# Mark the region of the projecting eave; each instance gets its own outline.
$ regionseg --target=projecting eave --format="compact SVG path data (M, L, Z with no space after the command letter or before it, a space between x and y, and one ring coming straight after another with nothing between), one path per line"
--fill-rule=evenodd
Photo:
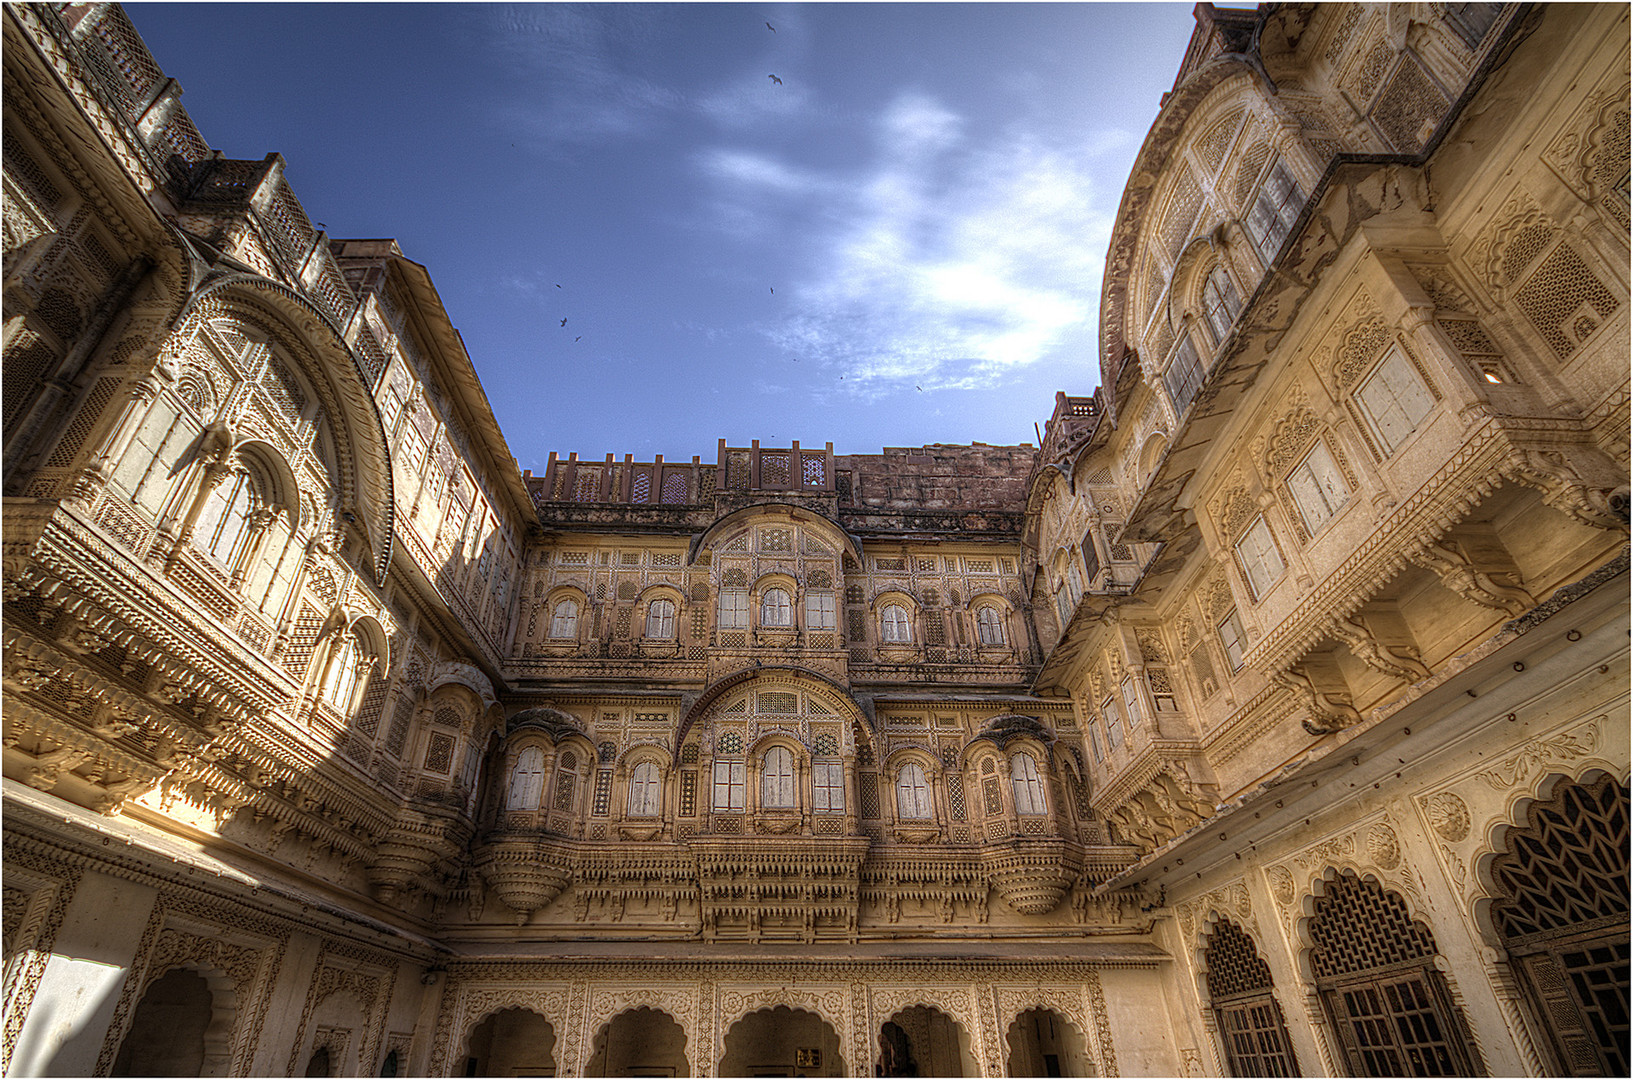
M1121 609L1144 603L1132 587L1110 592L1086 593L1080 600L1066 629L1033 680L1031 692L1043 697L1067 693L1068 678L1097 635L1098 629L1116 622Z
M477 451L485 458L490 476L512 500L518 520L526 525L537 518L519 467L509 448L458 330L454 326L425 267L398 254L388 261L414 301L414 310L420 315L420 331L436 345L431 359L438 374L455 393L449 396Z
M1336 800L1398 785L1404 769L1462 746L1478 747L1494 718L1541 734L1559 723L1540 689L1562 687L1627 664L1629 557L1626 547L1619 556L1500 629L1435 676L1406 689L1400 696L1373 709L1357 724L1317 740L1301 756L1220 804L1213 816L1098 887L1097 891L1166 887L1204 879L1212 871L1234 872L1247 852L1270 848L1305 829L1310 818L1329 809ZM1615 723L1625 725L1625 696ZM1582 765L1601 760L1591 751Z

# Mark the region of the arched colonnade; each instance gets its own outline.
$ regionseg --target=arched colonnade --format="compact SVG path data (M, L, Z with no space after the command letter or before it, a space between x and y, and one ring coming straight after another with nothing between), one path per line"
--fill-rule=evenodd
M705 985L671 986L453 987L430 1064L431 1075L738 1076L982 1076L1092 1076L1102 1074L1089 990L1080 986L1033 992L1018 988L979 992L968 986L918 992L905 988L824 987L734 990Z

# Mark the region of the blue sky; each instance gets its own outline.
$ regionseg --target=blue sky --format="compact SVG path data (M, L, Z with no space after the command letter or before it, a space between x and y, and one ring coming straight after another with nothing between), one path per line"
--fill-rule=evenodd
M1135 153L1173 80L1194 22L1187 4L128 4L127 9L208 142L231 158L284 154L292 188L333 237L395 237L408 257L426 266L466 344L519 465L541 472L550 452L713 460L716 443L833 444L841 454L936 442L1031 443L1058 390L1087 394L1097 382L1098 292L1112 220Z

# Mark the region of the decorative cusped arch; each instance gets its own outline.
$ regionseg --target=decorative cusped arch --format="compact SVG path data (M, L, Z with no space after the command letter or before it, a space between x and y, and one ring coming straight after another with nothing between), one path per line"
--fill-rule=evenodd
M254 274L232 272L215 276L195 292L181 311L173 340L187 340L208 315L233 313L238 310L274 333L315 391L332 423L332 434L339 461L339 514L359 524L372 550L375 584L383 587L389 566L394 535L393 481L387 436L363 367L329 317L298 292L282 284Z
M781 1008L813 1014L828 1025L838 1038L842 1053L855 1051L846 1045L846 1033L851 1030L846 1020L849 994L841 988L812 988L779 986L773 987L722 990L718 999L712 1062L719 1063L724 1059L726 1038L732 1028L748 1016ZM860 1075L861 1062L844 1062L851 1075Z
M232 1076L234 1029L237 1022L238 996L237 980L217 966L188 960L158 964L145 973L141 993L135 996L129 1018L110 1063L117 1060L118 1053L134 1032L134 1021L144 999L164 977L177 973L188 973L201 978L210 992L211 1014L203 1033L203 1058L198 1076Z
M1081 1040L1090 1063L1097 1074L1116 1074L1115 1056L1109 1044L1110 1027L1098 978L1094 975L1081 987L1064 986L996 987L999 1025L995 1033L997 1044L990 1051L1006 1064L1009 1056L1011 1032L1026 1013L1033 1010L1043 1010L1057 1014L1070 1025ZM1007 1075L1007 1067L1002 1072L994 1071L993 1075Z
M435 1032L428 1073L434 1076L452 1076L455 1051L466 1046L475 1027L491 1016L510 1008L524 1009L542 1016L558 1034L558 1072L565 1072L569 1063L559 1050L563 1034L569 1033L569 987L565 985L495 986L472 986L456 982L451 1002L445 1005Z
M428 696L445 686L456 685L463 687L475 695L480 705L478 712L485 712L498 701L490 681L485 674L473 665L457 661L445 660L437 663L432 669L426 684L426 692Z
M252 462L264 472L268 490L258 492L269 506L276 506L288 514L290 533L298 532L303 524L312 524L303 520L298 480L282 452L259 434L246 429L232 430L229 426L228 433L232 439L231 453Z
M690 541L686 555L686 565L694 565L700 552L736 535L738 530L760 519L785 520L813 529L822 535L835 549L847 552L859 562L863 560L861 542L834 519L800 505L770 500L745 507L722 516Z
M1535 784L1510 793L1502 813L1486 825L1483 842L1473 863L1476 887L1479 891L1472 904L1475 925L1484 943L1498 949L1504 947L1493 923L1491 908L1501 891L1492 874L1493 864L1508 851L1510 834L1526 827L1531 808L1537 804L1551 802L1566 785L1589 787L1607 778L1628 787L1633 771L1627 766L1590 758L1568 771L1551 771L1544 774Z
M581 1071L589 1065L597 1041L614 1021L625 1015L646 1011L667 1019L679 1027L683 1036L682 1053L688 1065L688 1075L703 1075L702 1063L697 1060L699 1053L697 1002L698 995L695 987L659 986L635 987L613 986L592 989L583 1029L587 1042L582 1049Z
M852 724L872 743L877 725L870 709L864 706L844 687L829 677L813 670L793 665L766 666L757 663L726 676L711 685L684 710L675 738L674 763L678 765L682 750L694 726L728 695L761 680L774 680L783 684L808 682L821 692L824 698L833 700L840 708L838 720Z
M1299 892L1298 906L1294 910L1291 925L1296 968L1302 980L1313 983L1315 979L1311 958L1315 943L1310 929L1317 915L1316 908L1319 901L1326 898L1329 889L1341 875L1349 875L1364 883L1371 883L1401 898L1411 923L1423 927L1438 943L1440 936L1419 888L1415 881L1407 888L1404 876L1386 872L1355 859L1338 857L1320 864L1308 875Z

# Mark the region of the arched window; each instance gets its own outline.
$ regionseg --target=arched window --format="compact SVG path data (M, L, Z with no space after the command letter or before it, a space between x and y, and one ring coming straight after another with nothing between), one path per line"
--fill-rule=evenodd
M646 618L645 637L651 639L672 639L675 635L675 607L672 600L660 598L651 601L648 605Z
M338 638L331 656L322 691L323 699L336 710L343 713L349 712L356 683L361 656L357 638L352 632L346 631Z
M561 599L554 605L548 636L553 639L576 639L579 610L577 602L572 599Z
M1629 950L1628 787L1607 776L1592 784L1562 784L1548 801L1531 804L1523 827L1510 830L1490 872L1498 894L1490 913L1528 1003L1537 1017L1556 1062L1556 1075L1628 1075Z
M898 604L889 604L884 607L881 613L881 639L888 644L900 644L912 642L911 620L907 609Z
M1202 291L1202 308L1204 319L1211 333L1215 346L1224 341L1240 310L1240 303L1236 290L1222 265L1214 267L1205 280Z
M247 470L239 469L213 487L197 521L193 534L194 544L221 565L232 568L239 553L239 547L247 532L249 517L255 506L253 482Z
M1297 1076L1299 1069L1272 986L1270 968L1259 955L1251 938L1227 919L1219 923L1207 936L1205 977L1210 999L1223 1040L1229 1072L1235 1076Z
M1345 872L1329 883L1326 894L1316 900L1309 930L1311 941L1310 963L1319 997L1337 1034L1347 1073L1354 1076L1424 1075L1467 1076L1479 1072L1477 1052L1468 1039L1466 1025L1436 962L1436 944L1428 927L1412 918L1402 897L1374 882Z
M631 774L628 795L628 817L658 817L661 810L661 783L657 763L647 761L637 765Z
M1033 756L1025 753L1016 753L1010 758L1013 794L1017 815L1041 815L1046 812L1043 788Z
M537 810L540 806L544 776L543 752L537 747L526 747L517 757L511 773L511 783L506 805L509 810Z
M934 817L930 790L921 766L913 761L903 765L897 777L897 796L898 818L904 820L928 820Z
M767 751L762 762L762 786L761 805L765 808L782 809L795 807L796 803L794 793L794 769L793 756L787 748L775 745Z
M779 587L765 589L761 599L760 626L765 627L792 627L792 608L788 591Z
M1277 161L1267 173L1261 184L1245 223L1246 230L1262 262L1268 265L1278 252L1302 208L1304 196L1282 161Z
M983 646L1001 646L1006 643L1002 613L994 607L982 607L977 610L977 624L979 643Z

